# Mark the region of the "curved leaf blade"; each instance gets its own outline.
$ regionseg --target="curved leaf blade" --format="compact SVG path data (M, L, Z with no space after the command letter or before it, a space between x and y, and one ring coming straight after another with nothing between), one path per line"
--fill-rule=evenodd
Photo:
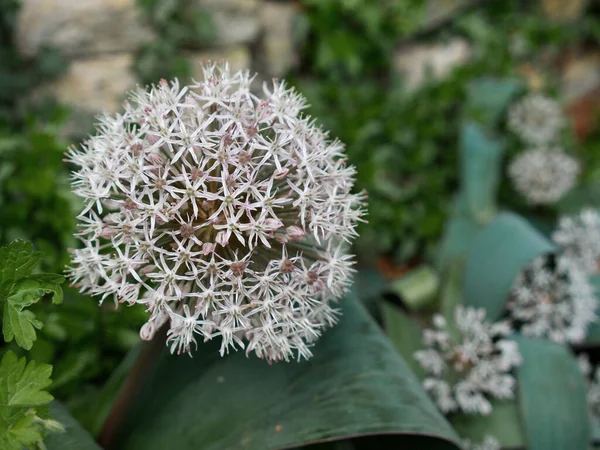
M262 360L239 353L220 358L216 343L203 344L192 360L163 353L156 368L151 372L117 436L115 448L152 450L166 448L215 450L226 449L268 450L286 448L355 436L377 434L397 434L398 443L418 442L418 446L405 448L457 449L457 436L429 399L417 380L361 305L352 297L341 302L344 313L338 325L326 333L315 348L313 360L300 363L280 363L270 366Z
M585 381L574 356L563 346L545 340L516 336L524 362L517 369L519 399L523 420L523 425L529 450L561 450L586 449L590 440L588 409Z
M502 314L512 285L519 272L536 257L553 251L555 246L522 218L512 213L505 212L500 214L483 230L476 237L467 261L465 272L465 305L486 309L488 318L493 321L499 318Z
M53 401L50 405L50 412L52 419L56 420L62 424L65 429L64 433L48 433L44 439L47 450L101 450L101 448L81 425L73 418L65 407L57 401Z

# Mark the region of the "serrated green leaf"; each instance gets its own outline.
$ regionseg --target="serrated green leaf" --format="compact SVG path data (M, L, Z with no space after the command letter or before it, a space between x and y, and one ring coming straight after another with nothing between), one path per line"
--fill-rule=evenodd
M337 440L356 435L389 434L397 449L458 449L457 437L430 400L413 374L357 300L348 297L340 302L343 314L338 325L327 331L314 348L314 356L310 361L272 364L237 352L222 358L218 355L219 342L202 344L192 358L181 358L164 352L157 365L148 373L139 396L132 404L115 440L115 448L153 450L166 448L216 450L227 449L266 450L293 447L325 440Z
M31 349L36 338L36 333L35 329L42 329L43 323L35 319L35 314L28 310L23 310L24 306L31 305L30 300L37 294L37 289L35 294L27 291L22 291L15 296L13 300L8 299L5 301L3 319L3 334L5 342L11 342L14 338L18 345L27 350ZM43 292L36 297L39 299L43 294Z
M6 406L32 406L43 405L52 401L53 397L47 392L43 390L51 384L52 365L44 364L36 364L34 360L27 363L25 357L19 358L10 350L4 356L0 364L0 399Z
M462 190L469 214L477 223L484 224L490 221L497 212L496 200L501 171L501 159L503 154L504 146L499 140L490 138L484 131L482 127L472 122L467 122L462 125L460 135L461 163Z
M518 336L514 339L519 343L519 348L524 361L517 369L518 391L519 400L528 450L570 450L587 448L590 438L587 397L585 382L576 359L566 347L544 340Z
M33 252L33 245L29 242L17 240L6 246L0 248L0 299L8 295L11 287L15 281L26 276L30 275L33 270L37 265L42 257L42 252Z
M15 293L24 290L31 290L38 289L43 291L43 295L52 294L52 304L61 304L63 301L63 291L61 285L66 280L63 276L52 274L42 273L44 274L37 274L28 276L17 281L12 289ZM33 301L39 300L39 297Z
M60 284L65 281L62 276L51 274L42 274L30 275L39 261L41 253L33 252L33 247L31 243L19 241L15 241L8 246L0 248L0 267L0 301L4 301L2 330L5 342L11 342L14 338L18 345L27 350L31 349L37 337L35 330L41 328L43 324L36 319L34 314L25 308L40 300L45 295L52 294L54 303L61 303L63 299L63 292Z
M513 282L520 271L529 263L538 256L552 252L556 247L523 219L512 213L505 212L498 215L476 238L469 254L465 271L465 278L464 289L466 305L486 309L488 319L493 321L498 319L503 313Z

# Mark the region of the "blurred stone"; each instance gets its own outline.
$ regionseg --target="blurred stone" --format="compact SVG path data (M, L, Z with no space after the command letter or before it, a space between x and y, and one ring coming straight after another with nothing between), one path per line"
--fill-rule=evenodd
M561 82L561 96L565 105L565 112L573 125L576 134L579 139L583 140L597 129L600 106L600 52L593 52L581 55L574 55L567 60L562 69Z
M190 53L188 57L191 67L192 76L194 80L199 81L203 80L202 64L208 60L215 61L229 61L231 70L236 71L250 68L251 60L251 56L247 47L239 45L231 47L207 50L203 51Z
M397 72L403 76L407 89L412 90L418 89L427 79L430 75L433 79L440 80L447 76L457 67L465 63L470 59L471 53L471 49L467 41L461 38L452 38L447 43L429 44L424 44L414 43L403 45L396 50L394 60L394 67Z
M480 0L428 0L425 5L422 23L419 29L432 29L451 19L459 13L462 9L470 6L478 2Z
M549 19L556 22L568 23L574 21L582 15L587 5L587 0L541 0L544 12Z
M259 31L259 0L193 0L198 6L207 10L210 14L216 29L216 44L225 46L235 44L252 42L257 38Z
M600 53L595 52L571 58L565 65L562 71L561 82L561 91L562 97L567 104L580 98L597 89L600 88Z
M280 77L296 65L298 57L295 46L294 39L294 22L297 12L296 4L267 1L260 7L260 19L262 34L259 55L262 60L260 63L261 68L267 76Z
M17 45L22 53L29 56L35 55L44 46L53 46L58 48L66 55L87 57L97 53L131 51L137 49L141 43L152 38L152 31L142 21L142 12L137 6L136 0L22 0L22 6L17 17Z
M75 60L70 65L67 74L49 85L46 89L56 97L58 101L72 107L76 110L94 113L105 112L112 113L121 109L126 92L136 85L136 81L132 71L133 63L133 55L129 53L107 55L92 59Z

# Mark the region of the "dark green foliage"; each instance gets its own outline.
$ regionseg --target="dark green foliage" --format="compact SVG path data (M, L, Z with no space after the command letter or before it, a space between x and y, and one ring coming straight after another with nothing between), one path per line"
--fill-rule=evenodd
M157 36L153 41L143 46L138 55L135 68L139 79L142 84L148 84L157 83L161 78L170 79L177 78L186 80L192 75L184 50L188 47L195 47L209 43L215 38L215 28L209 13L193 2L185 0L139 0L139 4L146 12L146 18L151 24Z

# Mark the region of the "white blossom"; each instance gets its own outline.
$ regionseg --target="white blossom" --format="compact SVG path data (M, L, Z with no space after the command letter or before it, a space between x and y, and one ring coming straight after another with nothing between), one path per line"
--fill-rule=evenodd
M525 151L513 159L508 168L509 175L516 190L527 199L530 204L551 204L557 202L573 187L580 172L580 166L577 160L558 149L533 148Z
M498 440L492 436L486 435L481 443L475 443L468 439L462 439L462 445L464 450L501 450L501 446Z
M586 382L588 407L589 407L590 411L596 418L600 419L600 366L592 367L587 354L581 354L578 359L579 365Z
M573 216L565 216L560 218L557 230L553 233L552 238L555 243L562 247L565 254L572 260L579 264L589 273L594 273L598 272L600 260L600 215L597 210L589 209L585 209L577 215Z
M203 67L205 81L181 88L176 81L133 92L122 114L101 117L97 133L77 149L69 150L67 160L80 168L73 176L73 191L84 199L85 206L80 215L82 248L74 250L69 276L82 292L131 304L143 304L151 315L139 334L149 340L163 324L168 324L168 342L172 352L191 352L198 340L221 338L221 354L240 347L270 361L310 358L310 346L318 339L325 327L335 324L338 313L334 306L351 282L352 256L345 252L364 213L365 195L352 193L356 169L346 163L343 144L332 139L309 117L301 113L306 106L304 98L280 80L263 86L264 96L258 98L250 88L253 79L246 70L232 74L227 64L208 64Z
M513 284L507 310L514 327L519 328L524 335L543 337L559 343L573 343L580 342L586 337L588 325L597 319L595 312L596 302L593 289L585 272L565 255L560 254L554 257L539 256L519 274Z
M423 384L443 413L458 412L487 415L493 409L488 398L508 399L514 397L515 380L509 371L522 362L517 343L504 338L512 331L506 322L493 323L485 321L485 309L465 308L459 305L455 310L454 318L457 334L452 333L444 318L439 315L434 316L433 329L426 329L423 333L423 342L425 349L415 352L415 358L428 374Z
M530 145L546 145L555 141L559 133L565 124L565 119L560 106L557 102L550 98L539 94L532 94L525 97L513 106L510 110L508 116L508 125L509 129L519 136L525 142Z

